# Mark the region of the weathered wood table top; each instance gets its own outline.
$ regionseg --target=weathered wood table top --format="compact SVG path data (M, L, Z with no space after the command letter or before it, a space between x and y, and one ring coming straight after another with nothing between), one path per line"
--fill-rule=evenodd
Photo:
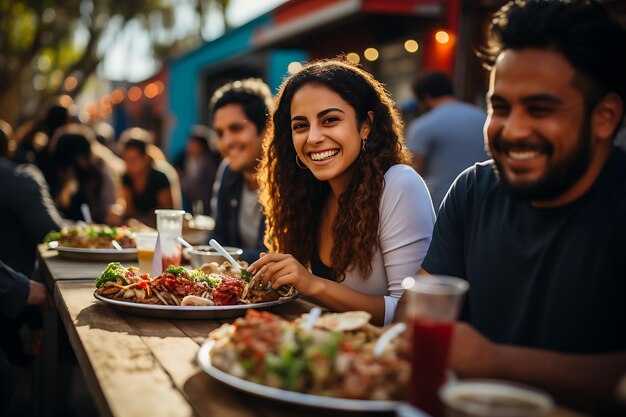
M208 333L227 321L220 320L175 320L141 317L120 313L110 306L96 300L93 296L95 279L106 266L106 262L80 262L62 259L55 253L40 247L40 269L49 287L53 287L55 303L87 383L101 416L129 417L140 416L160 417L195 416L257 417L316 416L358 416L363 414L330 411L296 406L270 400L261 399L232 389L215 380L202 371L196 363L196 355L201 344L206 340ZM313 305L301 299L275 308L271 311L287 318L293 318L309 310ZM558 408L551 417L576 417L575 413Z

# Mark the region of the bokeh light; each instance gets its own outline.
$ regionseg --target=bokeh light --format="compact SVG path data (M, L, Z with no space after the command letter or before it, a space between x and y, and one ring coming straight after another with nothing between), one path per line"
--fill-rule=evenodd
M121 103L124 99L124 92L121 88L117 88L111 92L111 103L115 105Z
M64 87L66 91L70 92L77 88L78 82L77 78L74 76L70 76L65 79L64 83Z
M445 44L449 42L450 38L449 34L445 31L441 30L436 33L435 36L436 41L441 44Z
M33 86L36 91L40 91L44 90L47 86L48 85L47 80L43 75L36 75L33 79Z
M376 61L379 57L379 53L377 49L372 47L368 48L364 51L364 57L369 61Z
M143 92L146 97L146 98L151 99L155 98L158 94L158 89L157 85L154 82L147 84L144 89Z
M412 39L410 39L405 41L404 46L405 50L410 53L416 53L419 48L419 46L418 42Z
M353 52L351 52L347 54L346 57L348 61L354 64L358 64L360 61L360 57L357 53Z
M136 101L140 100L142 96L142 92L141 88L137 86L132 86L128 91L128 97L130 101Z
M287 69L289 73L290 74L294 74L298 72L302 69L303 65L299 62L295 61L289 64Z
M165 86L163 82L159 80L157 82L156 80L154 84L157 86L158 92L158 94L162 94L164 92L165 88Z
M49 70L51 66L52 61L50 57L46 55L41 55L37 60L37 67L40 71L44 72Z

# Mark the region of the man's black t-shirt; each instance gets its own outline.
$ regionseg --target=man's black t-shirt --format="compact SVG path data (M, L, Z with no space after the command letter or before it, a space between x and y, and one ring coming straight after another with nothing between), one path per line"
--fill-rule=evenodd
M495 342L577 353L605 352L626 349L626 154L617 148L612 153L592 188L578 200L559 208L541 209L532 207L528 201L514 199L502 192L490 162L478 164L462 173L452 187L439 213L431 245L422 266L429 273L464 277L470 282L470 288L461 318L472 323L479 331Z
M140 191L135 189L128 174L124 174L122 178L123 185L129 187L133 200L134 209L138 212L151 214L157 207L157 193L164 188L169 187L170 185L166 175L160 171L156 170L155 168L151 168L147 183L144 189Z

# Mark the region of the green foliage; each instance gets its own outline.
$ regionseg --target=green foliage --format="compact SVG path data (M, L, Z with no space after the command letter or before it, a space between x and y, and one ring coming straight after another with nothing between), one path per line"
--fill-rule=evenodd
M22 102L28 97L42 103L52 96L62 94L77 95L89 76L94 72L104 53L116 38L115 33L120 32L129 21L136 20L146 25L148 15L163 13L173 7L174 3L168 0L67 0L60 2L53 0L0 0L0 117L15 122L20 110L8 104L8 100L15 100L12 92L17 90ZM78 83L77 87L69 91L64 90L63 80L70 75L77 77ZM39 83L34 83L35 77L39 79ZM41 83L42 75L45 82Z

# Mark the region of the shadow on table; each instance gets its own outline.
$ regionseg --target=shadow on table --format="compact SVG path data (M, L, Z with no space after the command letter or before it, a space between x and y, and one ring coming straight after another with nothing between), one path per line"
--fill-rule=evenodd
M188 338L189 336L184 333L171 320L160 318L151 318L119 313L110 307L99 303L95 303L83 308L78 314L75 321L75 327L79 328L83 326L87 326L91 329L97 329L112 332L131 334L135 334L139 336L149 336L173 338ZM208 322L204 322L207 328L205 335L210 332L211 328Z

